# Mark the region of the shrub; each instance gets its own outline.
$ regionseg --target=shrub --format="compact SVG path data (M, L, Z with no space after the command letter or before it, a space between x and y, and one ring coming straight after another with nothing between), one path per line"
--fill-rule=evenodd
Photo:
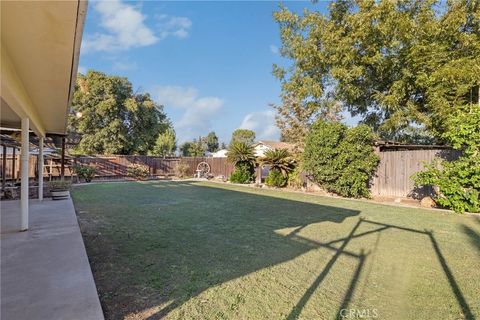
M183 178L187 177L188 171L190 167L189 166L186 162L182 161L181 161L176 165L175 170L175 175L179 178Z
M239 141L235 141L230 144L227 154L227 160L235 165L242 164L247 165L251 167L255 167L256 163L256 158L254 152L254 148L251 144L244 142Z
M145 166L140 164L132 164L128 166L127 171L127 176L130 177L131 177L137 180L142 180L149 176L149 171L148 167Z
M454 161L439 161L437 160L426 166L424 170L413 176L416 186L423 186L429 185L437 187L438 191L435 197L436 202L440 205L451 209L458 213L469 212L480 212L480 112L478 112L478 106L474 104L469 104L459 107L456 111L451 114L446 122L446 131L442 134L442 138L449 142L456 149L462 151L462 156Z
M238 163L240 164L237 164L234 171L231 175L230 177L230 181L234 183L241 183L243 184L252 182L255 179L254 170L250 165L246 164Z
M301 167L297 165L297 167L295 167L295 169L288 174L288 185L293 188L298 189L304 187L304 182L301 175L302 173Z
M460 160L450 162L446 161L442 161L441 163L437 160L426 166L424 170L418 173L413 176L416 186L424 186L429 185L437 187L438 192L434 197L436 202L443 207L449 208L459 213L468 212L480 212L480 161L476 161L463 158L458 159Z
M254 149L252 145L246 142L240 141L233 141L229 146L227 154L227 160L235 165L235 169L230 177L230 181L236 183L249 183L255 179L254 170L256 163L256 158L254 154Z
M81 178L85 179L86 182L91 182L91 181L95 175L96 171L96 168L94 167L83 165L75 165L74 168L74 170L79 178Z
M269 165L271 170L275 170L281 173L285 177L287 177L289 173L293 170L295 166L295 162L288 151L289 150L283 149L275 149L271 150L267 150L264 156L261 160L262 164Z
M49 189L55 191L63 191L70 190L71 186L71 182L70 181L66 181L62 179L63 180L57 180L49 181L48 184Z
M365 125L360 125L353 128L349 128L342 123L319 120L313 124L313 125L306 139L304 154L304 169L311 174L315 182L328 191L333 192L346 197L370 197L370 193L368 183L377 166L379 160L378 156L374 154L373 146L375 137L371 128Z
M265 182L268 186L279 187L283 187L287 185L288 180L288 176L285 175L277 169L271 169L268 174L265 180Z

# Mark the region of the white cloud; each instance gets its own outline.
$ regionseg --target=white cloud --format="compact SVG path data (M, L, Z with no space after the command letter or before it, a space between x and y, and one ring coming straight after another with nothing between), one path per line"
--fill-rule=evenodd
M83 52L100 51L106 51L125 50L134 47L139 47L153 44L158 41L158 38L151 29L146 26L144 22L146 16L142 14L139 7L130 4L126 4L118 0L112 1L102 1L94 2L93 7L100 15L100 24L108 33L96 33L92 35L87 35L82 45Z
M184 110L179 120L174 123L178 139L180 143L190 139L198 137L200 135L205 135L212 127L212 121L215 116L219 115L219 112L225 102L217 97L199 97L199 93L197 89L193 87L169 86L156 86L153 91L153 96L158 103L165 106Z
M279 48L275 45L271 44L270 47L270 51L274 54L276 55L279 54Z
M184 38L188 36L188 32L192 23L187 17L177 17L165 15L157 16L159 20L159 30L154 30L148 27L145 22L147 16L141 12L141 7L135 4L125 3L120 0L112 0L110 1L99 1L93 2L93 9L99 13L100 17L100 25L105 31L92 34L87 34L82 44L82 53L101 51L114 51L127 50L131 48L151 45L169 36Z
M256 138L259 140L279 140L280 131L276 125L275 118L275 112L271 110L255 112L246 115L243 120L239 128L253 130L256 134Z
M164 15L157 15L156 17L158 21L158 25L160 32L159 34L161 39L163 39L169 36L172 36L180 38L186 38L188 35L192 24L191 20L185 17L179 17Z

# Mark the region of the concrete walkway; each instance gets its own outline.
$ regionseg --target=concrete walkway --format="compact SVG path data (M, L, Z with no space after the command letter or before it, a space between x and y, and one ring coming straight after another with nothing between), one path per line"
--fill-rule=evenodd
M72 202L68 199L59 201L45 200L41 202L32 199L30 203L30 229L25 232L18 232L20 224L20 201L1 201L1 320L67 319L71 320L82 319L95 320L104 318Z

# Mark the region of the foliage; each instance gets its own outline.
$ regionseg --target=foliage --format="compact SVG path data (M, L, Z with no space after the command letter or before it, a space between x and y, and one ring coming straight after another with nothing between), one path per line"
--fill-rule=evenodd
M239 183L243 184L252 182L255 178L254 172L254 168L247 163L240 163L240 162L235 165L235 169L233 172L230 176L230 181L234 183Z
M176 137L175 132L173 128L169 128L164 132L159 134L154 147L151 153L153 155L159 155L164 157L173 155L176 149Z
M182 161L178 162L175 168L175 175L179 178L183 178L187 177L190 166L186 162Z
M328 14L306 10L301 14L297 14L284 7L274 13L274 18L279 25L282 43L281 54L292 61L291 66L285 68L274 65L274 73L282 83L282 104L278 109L282 133L296 141L303 137L318 113L328 113L332 110L323 103L329 99L347 108L353 116L359 116L383 138L405 141L429 142L435 139L441 142L446 122L451 111L474 99L471 90L478 85L480 70L480 7L478 1L374 1L344 0L331 3ZM296 134L288 134L290 129Z
M227 160L236 166L240 164L244 164L250 167L255 167L256 163L256 158L254 152L254 146L246 142L240 141L235 141L230 144L227 154Z
M297 189L301 189L303 186L304 188L304 182L301 175L302 173L302 169L300 165L297 165L294 170L289 173L288 178L288 186Z
M439 161L437 160L426 166L424 170L413 176L417 186L423 186L430 185L438 188L438 192L435 196L436 202L440 205L451 209L459 213L468 212L480 212L480 206L480 105L469 104L454 112L449 118L447 124L447 129L443 136L455 149L463 151L461 157L454 161Z
M88 71L86 75L79 74L74 93L68 126L69 138L78 142L77 148L82 152L88 154L146 154L151 151L159 134L165 132L171 125L163 111L163 107L156 104L150 97L148 93L137 94L133 92L132 85L127 78L115 76L109 76L103 73L95 71Z
M247 129L236 129L232 134L231 140L230 144L237 142L242 142L248 144L253 144L255 140L255 136L256 136L254 131Z
M179 149L182 155L183 156L187 157L190 156L190 150L192 143L193 142L188 141L186 142L185 142L181 145L180 145Z
M197 139L199 140L195 139L193 141L189 141L185 142L180 146L180 150L183 156L188 157L203 157L205 154L205 146L203 143L201 138Z
M304 167L307 172L312 175L314 181L327 190L348 197L370 197L368 183L377 166L379 158L373 151L374 135L371 129L365 125L360 125L353 128L349 128L343 124L336 122L327 122L319 119L312 127L310 132L307 138L304 153Z
M288 176L284 175L282 172L275 168L275 169L272 168L269 172L265 180L266 185L276 187L283 187L287 185L288 181Z
M206 145L206 150L209 152L216 152L219 148L219 143L218 138L215 132L211 131L204 139L204 141Z
M91 182L91 181L95 175L96 171L96 168L91 166L85 165L78 165L78 164L73 167L74 171L77 175L80 178L85 179L86 182Z
M133 178L137 180L142 180L148 177L149 173L149 171L148 167L141 164L132 164L127 167L127 176Z
M198 140L196 139L195 138L190 146L189 152L190 156L195 157L201 157L205 156L205 146L203 142L201 136Z
M275 170L281 173L286 178L290 172L294 169L295 165L295 161L291 156L288 150L284 149L270 149L265 152L264 156L260 160L262 164L270 166L270 170Z
M437 161L426 166L424 170L413 176L417 186L431 185L438 187L439 193L435 195L435 200L440 206L449 208L459 213L468 212L480 212L480 161L475 159L468 159L463 157L458 160L452 162L442 161L441 164Z
M48 182L48 186L50 190L57 191L67 191L71 189L71 183L72 182L61 179L62 180L53 180Z
M282 95L282 102L278 105L272 105L277 111L276 121L277 125L280 129L281 135L281 141L286 142L293 143L303 148L305 138L313 122L318 118L333 121L337 121L341 120L340 110L342 109L340 104L332 99L322 99L315 103L311 102L303 103L300 99L296 98L294 94L290 93L286 93Z

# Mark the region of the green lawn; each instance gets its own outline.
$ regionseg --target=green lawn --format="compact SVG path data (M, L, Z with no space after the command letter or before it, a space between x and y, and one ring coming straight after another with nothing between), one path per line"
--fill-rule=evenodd
M341 318L340 309L351 310L382 319L480 319L480 218L476 216L463 216L450 213L389 206L302 194L198 182L133 182L88 185L73 188L73 198L102 304L107 319L328 319ZM342 311L341 315L350 315L349 311Z

